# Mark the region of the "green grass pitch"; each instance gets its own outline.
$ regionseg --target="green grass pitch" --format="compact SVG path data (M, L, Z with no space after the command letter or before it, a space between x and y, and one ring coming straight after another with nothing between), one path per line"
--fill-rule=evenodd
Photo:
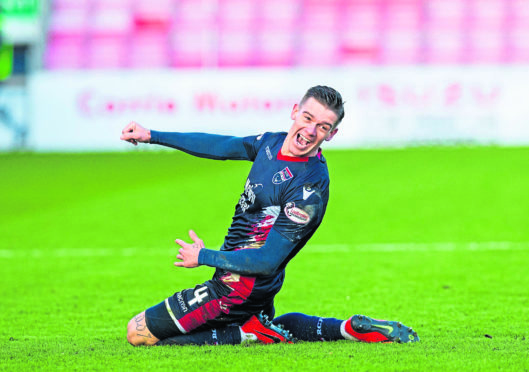
M125 341L126 324L133 315L179 290L199 283L212 276L212 268L183 269L174 267L175 238L187 237L187 231L194 228L210 248L220 246L251 164L247 162L216 162L167 151L102 154L0 154L0 370L128 370L157 369L216 371L324 370L529 370L529 148L465 147L393 149L387 150L325 151L331 176L331 196L325 220L311 241L288 266L285 286L276 299L277 314L294 311L341 318L360 313L379 318L399 320L417 330L422 342L413 344L364 344L345 341L288 345L273 345L133 348Z

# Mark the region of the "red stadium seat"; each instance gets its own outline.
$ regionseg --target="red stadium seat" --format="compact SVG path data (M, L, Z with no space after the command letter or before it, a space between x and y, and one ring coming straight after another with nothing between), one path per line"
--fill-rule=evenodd
M339 65L341 54L340 45L336 34L332 32L315 31L310 33L306 32L301 36L301 40L299 42L299 48L294 54L296 64L304 66L332 66Z
M460 29L453 29L451 30L444 30L442 31L434 30L426 34L424 50L424 62L430 64L455 64L462 63L465 50L465 45L462 37L463 33Z
M73 35L69 37L49 38L48 45L44 58L44 66L49 69L79 69L85 67L84 59L85 43L85 38L77 35Z
M134 68L164 68L170 66L170 55L169 46L166 34L162 32L141 32L139 33L133 34L133 41L129 48L126 62L127 66Z
M528 58L529 1L523 0L155 0L54 0L51 9L45 64L48 68L167 67L327 66L357 64L415 64L526 63Z
M88 68L94 68L98 69L107 68L123 68L127 66L126 60L127 56L129 39L124 36L96 36L89 39L87 47L87 52L86 63Z
M207 46L210 34L208 29L203 29L192 26L186 25L186 27L179 27L173 30L173 32L170 36L170 65L174 67L204 67L208 63L215 64L216 60L211 61L211 56L207 56L208 50Z
M242 67L255 65L255 55L254 51L255 45L255 33L246 32L242 32L238 30L221 30L219 35L218 44L218 66L223 67Z
M258 33L256 43L256 50L255 54L256 58L255 64L259 66L266 66L285 67L292 66L294 62L294 48L295 43L294 34L290 32L285 32L262 28Z

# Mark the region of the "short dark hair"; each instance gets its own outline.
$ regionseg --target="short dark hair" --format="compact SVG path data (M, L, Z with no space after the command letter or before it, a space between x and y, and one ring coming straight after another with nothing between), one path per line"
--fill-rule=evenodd
M344 110L342 98L339 92L332 88L331 87L318 85L310 88L303 97L300 102L300 106L307 101L311 97L315 99L320 103L328 108L332 111L337 115L337 120L334 126L336 127L342 120L344 117Z

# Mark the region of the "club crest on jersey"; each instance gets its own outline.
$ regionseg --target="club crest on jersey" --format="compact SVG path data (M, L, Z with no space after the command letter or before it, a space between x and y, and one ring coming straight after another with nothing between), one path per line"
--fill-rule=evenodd
M284 211L287 217L288 218L292 221L298 224L306 224L310 221L310 217L308 213L302 209L297 207L296 207L294 202L290 202L285 205Z
M274 174L272 181L275 184L280 184L284 182L293 178L294 176L288 167L285 167L284 169Z

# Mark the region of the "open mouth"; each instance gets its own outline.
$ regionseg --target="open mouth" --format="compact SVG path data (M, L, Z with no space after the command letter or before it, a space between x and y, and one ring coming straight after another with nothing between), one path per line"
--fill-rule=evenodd
M304 147L308 145L312 142L301 134L298 133L296 137L296 143L302 147Z

